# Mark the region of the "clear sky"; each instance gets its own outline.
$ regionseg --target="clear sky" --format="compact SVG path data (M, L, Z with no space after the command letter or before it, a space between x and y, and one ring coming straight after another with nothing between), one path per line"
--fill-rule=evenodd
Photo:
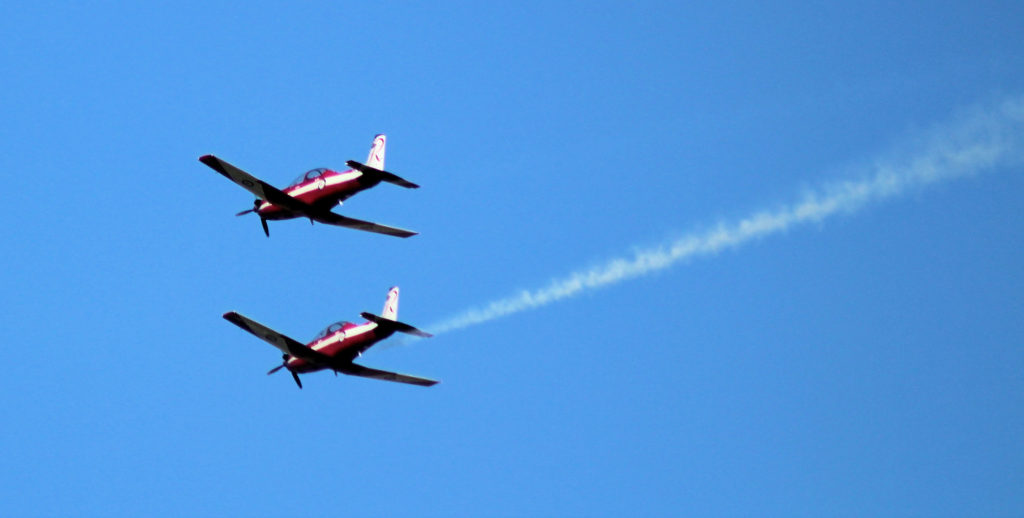
M1019 516L1024 514L1024 165L1023 156L1024 5L1019 2L632 3L622 2L445 2L157 3L7 3L0 7L0 168L4 179L0 321L8 352L0 387L0 516ZM388 133L387 168L424 187L415 191L383 184L348 201L339 213L421 231L406 240L295 221L272 223L268 240L254 217L235 218L253 197L196 161L201 154L216 154L279 187L307 169L364 159L374 134ZM443 332L423 342L393 339L363 356L366 365L443 380L430 389L320 373L306 376L300 392L285 373L263 374L280 361L277 351L221 319L224 311L238 311L297 338L308 339L328 323L379 310L391 285L402 287L401 320ZM589 274L610 278L539 300ZM707 246L672 257L680 242ZM716 230L737 240L711 247Z

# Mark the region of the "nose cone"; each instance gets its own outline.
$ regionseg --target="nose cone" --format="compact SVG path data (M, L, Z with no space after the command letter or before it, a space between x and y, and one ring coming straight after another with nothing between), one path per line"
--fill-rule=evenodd
M289 370L293 372L304 372L304 368L307 366L307 362L300 358L290 357L285 363L285 367Z

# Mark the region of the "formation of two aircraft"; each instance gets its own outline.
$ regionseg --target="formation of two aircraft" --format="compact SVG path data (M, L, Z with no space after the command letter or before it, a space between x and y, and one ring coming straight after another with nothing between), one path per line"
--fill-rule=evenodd
M310 170L282 190L271 185L212 155L200 157L200 161L256 196L253 208L240 212L239 216L253 212L260 218L264 232L269 237L268 220L305 218L321 223L406 238L417 233L411 231L347 217L332 212L331 208L358 193L384 182L412 189L419 186L384 170L386 135L376 135L365 164L350 160L346 163L351 169L341 172L323 168ZM337 322L324 329L311 341L304 344L235 312L224 313L225 319L276 347L282 352L283 363L267 372L271 374L283 368L290 371L297 385L303 388L298 374L326 370L364 377L423 386L432 386L438 381L365 367L353 362L366 350L397 332L427 337L432 335L397 320L399 289L393 286L388 293L381 315L363 312L364 323Z

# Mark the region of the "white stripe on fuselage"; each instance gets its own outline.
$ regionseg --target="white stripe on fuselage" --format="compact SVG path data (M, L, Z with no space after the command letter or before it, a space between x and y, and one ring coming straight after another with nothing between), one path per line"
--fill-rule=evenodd
M361 335L376 329L377 323L369 322L345 331L344 333L338 333L330 339L321 342L311 347L314 350L320 351L319 350L327 346L336 342L343 342L345 339Z
M359 177L363 173L356 171L351 171L332 175L324 181L324 187L328 186L335 185L349 181ZM294 190L285 192L294 197L313 191L320 189L319 185L321 178L299 187Z
M313 350L318 351L332 344L343 341L348 338L358 336L374 330L379 326L375 323L371 322L366 323L352 328L343 333L339 332L330 338L322 341L310 347ZM324 368L328 368L327 366L318 364L314 362L293 356L288 359L286 363L291 364L302 362L315 367Z
M325 182L325 187L335 185L349 181L362 176L362 173L357 171L350 171L330 176ZM301 195L314 190L318 190L318 180L297 188L291 191L285 190L285 193L293 197L297 197ZM271 202L263 201L258 210L264 210L272 205Z

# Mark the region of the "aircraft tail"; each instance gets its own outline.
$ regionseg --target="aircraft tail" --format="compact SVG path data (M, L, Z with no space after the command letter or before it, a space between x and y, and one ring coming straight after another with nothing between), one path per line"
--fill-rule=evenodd
M390 289L382 312L380 316L367 312L360 313L362 317L381 326L381 328L395 332L400 332L422 337L431 337L432 335L405 323L397 321L397 317L399 294L399 290L397 286Z
M367 166L380 170L384 170L386 143L386 135L382 134L379 134L374 137L373 143L366 162Z
M399 296L399 289L396 285L389 290L385 304L380 316L386 319L393 320L397 320Z
M418 188L420 186L394 174L384 170L386 143L386 135L379 134L375 136L372 146L365 164L353 160L349 160L345 163L354 170L359 171L368 177L381 181L398 185L407 188Z
M381 317L368 312L362 312L362 317L377 324L383 329L395 332L400 332L426 338L432 337L433 335L423 331L405 323Z

